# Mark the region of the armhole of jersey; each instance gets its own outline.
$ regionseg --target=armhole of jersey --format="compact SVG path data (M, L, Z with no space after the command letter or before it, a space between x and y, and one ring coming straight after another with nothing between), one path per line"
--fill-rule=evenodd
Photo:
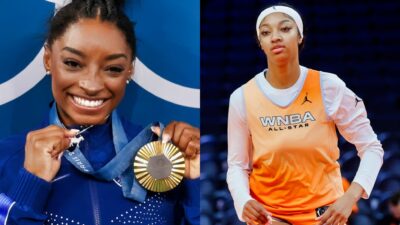
M242 85L240 89L241 94L242 96L242 100L244 113L244 117L249 134L248 139L249 137L248 150L249 163L248 166L251 171L252 170L253 160L253 156L252 158L253 153L252 134L249 124L247 112L247 108L245 94L245 86L249 84L247 83L243 85Z
M320 71L319 70L320 89L321 93L322 103L324 108L325 114L327 121L333 121L331 117L332 116L329 116L326 103L326 97L325 93L323 89L322 80L322 73L324 72Z
M251 132L248 119L247 111L247 107L245 95L245 86L249 83L245 83L247 84L242 85L239 90L241 95L242 101L243 112L244 120L246 123L246 125L250 135L251 137Z

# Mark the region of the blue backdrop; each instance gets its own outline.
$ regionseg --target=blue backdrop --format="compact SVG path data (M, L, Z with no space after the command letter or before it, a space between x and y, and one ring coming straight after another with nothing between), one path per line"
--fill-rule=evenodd
M136 24L135 29L137 37L138 56L135 68L134 81L129 84L124 98L119 107L119 111L126 117L136 123L144 125L157 120L166 123L172 120L180 120L199 126L200 88L200 0L187 1L171 0L132 0L126 2L125 10L128 15ZM23 130L38 124L47 114L49 104L52 99L50 83L50 77L44 75L41 50L44 44L47 28L47 23L54 13L55 4L44 0L31 1L19 0L0 2L0 26L1 30L0 45L0 138Z

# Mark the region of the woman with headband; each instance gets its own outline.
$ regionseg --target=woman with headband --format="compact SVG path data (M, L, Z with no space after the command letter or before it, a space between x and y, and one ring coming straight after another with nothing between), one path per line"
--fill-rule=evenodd
M227 180L238 217L249 224L284 224L307 225L325 224L340 225L346 224L353 205L362 197L368 199L382 163L383 149L370 125L363 102L336 75L304 67L299 64L299 49L304 41L302 20L299 14L290 7L278 5L267 8L261 12L256 23L256 31L260 48L266 54L268 68L258 74L251 80L234 91L230 98L228 122L228 167ZM341 180L340 166L337 161L339 157L338 140L336 133L336 126L344 138L355 145L361 160L357 173L348 190L344 193Z
M133 61L136 56L136 39L132 24L122 9L122 1L112 0L74 0L57 11L51 21L45 47L44 66L52 81L52 91L55 101L52 105L47 119L42 126L25 134L0 141L0 224L14 225L35 224L78 224L82 225L119 224L163 224L167 225L186 224L200 224L199 195L199 129L182 122L172 122L163 130L158 126L150 126L143 129L122 119L115 110L123 97L133 69ZM176 153L184 152L185 159L180 154L181 168L186 166L186 172L179 175L185 178L175 189L165 192L157 192L141 183L132 164L133 158L141 146L158 138L161 135L164 143L170 141L179 147ZM148 161L150 173L163 179L171 169L163 154L159 154ZM163 164L161 172L158 164Z

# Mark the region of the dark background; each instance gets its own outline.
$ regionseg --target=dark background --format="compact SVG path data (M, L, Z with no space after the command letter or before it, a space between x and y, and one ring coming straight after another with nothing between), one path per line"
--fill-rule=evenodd
M377 224L387 210L386 201L391 194L400 189L400 134L398 130L400 126L400 14L400 1L284 1L292 6L301 14L304 23L305 47L300 53L300 64L307 67L337 74L351 90L364 100L371 123L385 150L385 162L369 200L360 200L359 205L360 211L351 224ZM267 7L283 1L269 1L254 0L250 1L230 0L221 0L207 1L201 0L201 114L202 144L202 224L238 224L230 195L226 186L227 152L226 137L229 97L232 92L267 66L265 55L259 48L256 41L255 23L260 12ZM358 167L359 161L355 147L341 138L339 143L343 176L351 181Z

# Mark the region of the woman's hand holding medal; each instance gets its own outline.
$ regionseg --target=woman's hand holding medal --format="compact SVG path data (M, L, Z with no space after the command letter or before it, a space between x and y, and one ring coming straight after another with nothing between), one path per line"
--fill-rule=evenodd
M49 182L54 178L58 171L60 167L61 163L61 157L63 152L69 147L70 143L70 138L74 137L77 131L73 130L68 130L55 125L51 125L47 127L42 129L29 132L26 138L24 168L31 173Z
M174 144L184 153L185 159L186 168L185 177L189 179L194 179L200 177L200 131L199 129L188 124L183 122L173 121L165 127L162 135L162 141L165 142L171 141ZM152 127L153 132L160 136L161 131L159 127Z

